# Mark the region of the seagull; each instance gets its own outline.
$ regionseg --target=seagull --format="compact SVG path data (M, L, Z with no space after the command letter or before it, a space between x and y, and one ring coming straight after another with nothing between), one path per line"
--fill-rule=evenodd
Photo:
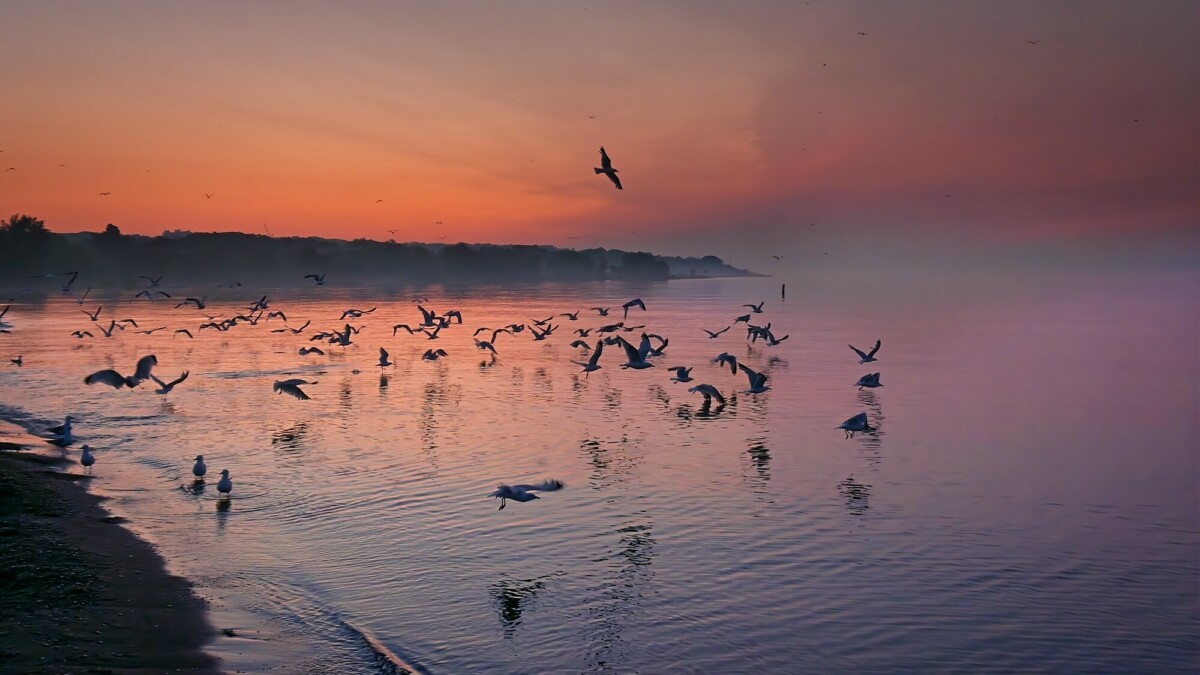
M389 353L383 347L379 347L379 367L387 367L395 365L394 363L388 361Z
M570 343L569 347L576 348L582 348L585 350L590 350L591 347L585 340L579 339Z
M273 329L272 332L275 333L290 332L294 335L298 335L302 332L311 324L311 320L307 320L304 324L297 328L293 328L286 326L280 329ZM277 314L282 314L281 312Z
M23 364L23 357L22 355L18 355L15 359L11 359L11 362L19 367L24 365Z
M173 336L181 333L185 335L189 338L194 338L191 332L187 329L176 329L173 334Z
M304 276L305 279L312 278L314 281L316 286L320 286L324 285L325 281L324 280L326 275L325 271L320 274L309 274Z
M726 328L715 332L705 329L701 329L707 333L710 339L714 339L726 331L730 330L731 326L727 326Z
M594 349L587 362L572 361L575 365L579 365L584 369L580 372L586 373L585 377L589 376L591 372L598 370L602 368L598 363L605 343L601 340L598 340Z
M599 316L608 316L610 308L608 307L592 307L591 310L597 311Z
M143 279L147 280L149 288L153 288L158 286L162 279L164 275L161 275L156 278L144 275L139 275L139 279Z
M704 398L705 404L710 403L713 398L717 400L719 405L725 405L725 399L718 389L712 385L708 384L699 384L688 389L689 393L700 393Z
M519 502L526 502L541 498L531 492L538 491L553 491L562 489L565 485L562 481L551 479L538 484L530 485L526 484L509 486L503 483L499 484L498 489L489 495L490 498L500 498L500 506L498 510L503 510L506 505L506 500L511 500Z
M736 375L738 369L738 365L736 357L726 352L723 352L711 360L713 363L717 363L721 365L728 365L732 373Z
M98 324L94 324L104 335L106 338L110 338L117 327L115 320L111 320L108 328L106 329Z
M203 455L197 455L195 458L195 463L192 469L195 482L203 482L207 469L206 464L205 466Z
M110 196L111 194L111 192L102 192L98 194L100 195L98 196Z
M80 459L80 464L84 466L86 471L90 474L91 468L95 462L95 458L90 452L90 445L84 444L81 449L82 453Z
M97 384L105 384L118 389L125 387L133 388L137 386L144 380L150 378L150 371L157 363L155 355L150 355L138 360L134 375L127 377L112 369L107 369L95 372L84 378L84 383L88 385Z
M221 471L221 477L217 484L217 488L219 495L219 499L228 500L231 492L233 488L233 484L230 477L228 468Z
M186 380L189 375L189 371L184 371L177 379L169 383L165 383L154 375L150 375L150 378L161 387L154 392L154 393L165 396L171 392L175 386Z
M93 287L89 286L85 291L82 296L76 299L77 303L81 305L85 302Z
M738 364L738 368L747 375L750 387L746 392L753 394L766 392L769 388L765 383L768 378L765 374L759 373L742 364Z
M213 195L212 193L204 193L206 199L211 199Z
M317 347L305 348L307 347L302 347L299 349L299 353L301 356L313 353L320 355L324 355L326 353Z
M84 330L75 330L71 335L77 338L81 339L85 337L94 337L94 335L88 331Z
M865 353L852 345L848 345L853 351L857 353L860 358L860 364L877 361L878 360L874 356L881 346L881 340L877 340L874 346L869 353Z
M761 301L757 305L751 304L744 304L741 306L751 308L753 313L764 313L762 308L766 301Z
M72 427L73 417L67 414L62 424L50 428L46 431L54 436L50 442L63 447L73 444L75 440L72 434Z
M558 316L563 317L567 317L569 320L574 321L578 320L579 311L572 313L566 312L568 313L562 313Z
M861 391L864 387L873 388L884 386L879 382L880 376L880 372L870 373L861 377L853 386L857 386Z
M747 314L736 317L733 323L743 322L748 324L750 317L751 319L751 314Z
M475 346L481 350L489 350L494 354L498 353L494 346L498 334L503 333L511 334L511 331L505 328L493 330L491 341L484 341L475 339ZM479 330L475 333L478 334Z
M411 336L415 331L411 327L406 324L398 324L393 326L393 337L395 336L398 330L402 328L406 330Z
M681 382L681 383L693 381L693 378L689 375L692 370L691 367L678 366L669 368L668 371L675 371L675 375L670 380L674 382Z
M623 304L624 314L623 319L627 318L628 312L631 307L640 307L644 311L647 309L643 301L638 297Z
M619 336L614 339L622 346L625 351L627 359L627 363L621 365L622 368L645 369L645 368L654 367L654 364L647 362L639 349L623 338ZM599 347L596 351L599 352Z
M1036 45L1040 43L1041 39L1036 39L1038 40L1027 40L1028 43L1032 45Z
M189 297L175 306L178 308L188 304L194 304L197 309L205 310L206 304L206 296L202 296L200 299Z
M302 379L291 379L282 381L275 381L273 385L273 390L281 394L286 393L300 400L309 400L310 398L306 393L299 388L299 385L316 384L316 381L309 381Z
M442 349L432 350L434 349L428 349L422 356L422 360L432 361L436 361L438 358L448 356L448 354Z
M595 174L606 174L618 190L623 189L619 177L617 176L618 170L612 168L611 160L602 146L599 151L601 156L601 167L594 169Z
M846 438L852 438L855 432L869 432L875 429L869 426L868 421L867 414L863 412L848 419L836 428L845 430Z

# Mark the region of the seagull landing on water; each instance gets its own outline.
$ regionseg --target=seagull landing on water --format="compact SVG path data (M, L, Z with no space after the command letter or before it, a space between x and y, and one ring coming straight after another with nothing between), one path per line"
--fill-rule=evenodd
M181 383L188 378L190 371L184 371L178 378L168 383L161 380L154 375L150 375L150 378L160 387L154 393L165 396L171 392L175 386Z
M490 498L500 498L500 505L498 510L503 510L506 505L506 500L511 500L519 502L526 502L541 498L535 494L531 494L535 491L553 491L561 489L565 486L562 481L551 479L539 484L530 485L526 484L514 485L499 484L498 489L489 495Z
M91 472L91 468L95 462L94 456L90 453L90 446L85 444L81 447L82 453L80 459L80 464L85 467L85 471L89 473Z
M877 340L877 341L869 353L865 353L852 345L848 345L853 351L857 353L860 358L860 364L876 361L875 355L881 346L881 340Z
M192 469L192 471L194 478L194 482L203 482L207 469L205 464L203 455L197 455L195 459L195 463Z
M848 419L836 428L845 430L846 438L852 438L855 432L868 432L876 430L868 425L867 413L863 412Z
M765 301L761 301L757 305L751 304L744 304L741 306L751 308L753 313L763 313L763 306L765 303Z
M768 378L765 374L759 373L742 364L738 364L738 368L747 375L750 387L746 393L754 394L766 392L769 388L765 383Z
M617 175L618 171L612 167L611 159L608 156L604 147L602 146L599 151L601 156L601 167L594 169L596 175L605 174L613 183L616 189L622 190L623 188Z
M883 386L880 382L880 372L872 373L862 376L855 384L860 390L864 388L874 388Z
M218 481L217 488L220 500L227 500L230 498L230 494L233 488L233 484L229 474L230 474L229 469L223 469L221 472L221 479Z
M380 347L379 364L377 364L381 367L387 367L395 365L394 363L388 361L389 354L384 348Z
M725 404L725 398L714 385L706 384L700 384L689 388L689 393L700 393L704 398L706 404L711 403L711 400L715 398L720 406Z
M275 381L272 389L280 394L286 393L300 400L310 400L310 398L304 391L299 388L299 385L317 384L317 381L309 381L302 379L291 379L282 381Z

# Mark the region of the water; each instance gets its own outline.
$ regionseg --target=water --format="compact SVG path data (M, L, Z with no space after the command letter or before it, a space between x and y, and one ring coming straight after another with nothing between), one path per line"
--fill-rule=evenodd
M419 322L412 291L266 291L295 325L314 320L303 336L269 333L281 323L197 332L201 312L100 293L105 318L135 317L141 327L189 327L196 340L159 333L77 341L68 333L91 325L69 297L14 304L0 351L24 353L26 366L0 368L0 403L29 420L76 416L77 435L98 450L93 487L212 602L216 623L250 637L220 638L212 648L230 667L288 672L391 673L393 661L428 673L929 671L1171 672L1194 669L1200 631L1196 277L1062 279L1050 293L1037 284L815 287L789 282L790 299L778 302L778 279L698 280L638 287L607 284L465 291L424 289L432 308L461 310L467 321L434 340L390 332L391 324ZM601 304L615 306L637 295L650 307L629 317L672 341L654 370L621 370L620 349L609 348L597 373L581 377L570 331L607 322L586 310L544 343L501 334L495 361L473 347L470 332ZM124 371L149 352L158 356L160 377L192 373L170 396L82 385L81 377L105 366ZM314 329L341 326L337 316L350 307L377 307L353 346L320 357L296 355ZM720 329L761 299L780 346L747 345L741 325L711 341L700 328ZM487 496L499 481L536 482L560 478L568 487L500 510ZM665 371L671 365L694 365L693 378L717 385L731 401L707 410ZM770 392L747 396L747 381L708 363L721 350L770 375ZM317 380L306 402L272 393L271 383L291 376ZM199 495L187 489L193 456L206 455L211 481ZM878 431L848 439L835 426L863 410ZM231 315L263 293L218 296L206 311ZM229 467L236 487L230 508L218 509L214 476ZM846 343L865 348L882 337L878 363L860 366ZM860 375L879 370L884 387L871 391L851 387ZM418 358L428 347L443 347L450 357L431 364ZM398 365L380 372L377 347L385 345Z

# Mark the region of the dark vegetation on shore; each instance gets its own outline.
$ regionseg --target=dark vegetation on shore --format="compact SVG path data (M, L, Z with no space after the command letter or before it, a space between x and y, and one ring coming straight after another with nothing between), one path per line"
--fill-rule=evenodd
M56 234L45 229L44 222L30 216L16 214L0 224L0 250L5 251L6 265L0 272L0 284L9 287L27 285L26 279L32 275L78 271L87 283L98 287L138 285L137 275L169 275L174 285L191 285L232 283L280 286L312 284L304 275L326 273L339 284L375 284L414 285L436 284L571 282L611 280L653 281L673 278L757 276L750 272L730 266L717 257L685 258L600 248L577 250L538 245L408 243L292 237L280 238L252 234L167 232L160 236L125 235L112 223L99 233Z
M169 575L152 547L121 527L99 507L99 500L71 482L79 476L52 470L52 465L64 461L38 455L11 452L13 444L0 440L0 618L0 673L86 673L217 672L213 659L200 650L212 631L206 622L203 602L194 596L187 581Z

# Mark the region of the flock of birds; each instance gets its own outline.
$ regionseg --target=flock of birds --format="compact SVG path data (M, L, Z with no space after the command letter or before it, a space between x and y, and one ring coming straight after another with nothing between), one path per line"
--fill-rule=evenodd
M544 318L494 327L478 326L471 335L475 347L495 360L500 353L499 337L512 341L525 334L533 341L546 341L567 323L578 322L585 311L601 324L573 329L571 347L578 349L587 360L572 360L585 378L615 361L612 357L603 357L608 346L621 348L616 361L621 369L644 370L656 367L670 345L669 338L644 330L645 324L631 325L630 313L647 313L647 304L639 297L620 304L550 314ZM283 324L270 332L298 337L305 333L309 344L298 347L298 356L325 356L325 349L345 349L360 342L367 324L353 325L379 309L347 307L336 320L343 327L309 331L312 319L293 326L283 310L272 309L270 297L263 295L232 315L206 314L195 330L225 332L243 327L265 326L275 318ZM153 372L159 365L158 357L152 354L139 358L127 375L113 368L100 369L83 377L83 384L109 386L115 390L139 388L145 382L155 383L154 393L165 397L188 380L190 372L184 369L174 380L162 380ZM430 302L427 296L413 299L420 318L391 326L391 338L403 335L434 341L463 323L463 312L453 309L438 312L426 307ZM743 311L722 329L701 329L707 339L716 339L743 323L748 341L774 347L789 339L790 335L776 336L771 323L757 324L755 317L764 314L764 302L742 304ZM666 368L671 382L692 384L687 391L702 397L702 413L720 412L727 400L718 384L697 381L690 365L673 365ZM135 318L110 318L107 327L98 322L103 306L91 311L80 309L104 337L100 338L81 328L70 333L76 339L111 339L127 330L148 336L168 329L167 325L143 330ZM711 359L712 366L746 378L745 393L755 395L770 391L769 377L725 350ZM501 485L488 496L499 499L502 510L508 501L525 502L540 498L534 493L562 489L562 481L548 480L537 484ZM134 296L152 303L162 297L176 303L174 309L204 312L208 306L207 296L176 299L158 287L164 277L140 276L148 285ZM271 391L305 401L312 397L301 387L317 385L317 380L290 378L273 382ZM65 450L75 442L72 417L67 415L63 424L46 430L49 442ZM865 412L856 414L838 426L849 439L856 433L873 431ZM868 352L849 345L862 364L875 363L882 343L878 339ZM228 500L233 489L229 469L224 469L217 487L220 500ZM879 372L865 374L853 385L860 389L882 387ZM204 482L207 471L202 455L196 457L192 472L196 483ZM420 360L435 361L450 356L444 348L426 348ZM380 345L377 367L384 369L397 365L389 351ZM96 462L91 446L83 445L80 461L89 473ZM77 273L68 271L62 293L70 295ZM13 325L3 321L11 306L0 309L0 329L10 333ZM317 287L326 285L325 272L306 275ZM196 337L188 327L174 328L172 337ZM25 362L20 355L11 361L20 368ZM609 314L620 309L620 321ZM611 170L606 154L603 168ZM75 298L82 304L87 294ZM625 337L636 332L636 341Z

